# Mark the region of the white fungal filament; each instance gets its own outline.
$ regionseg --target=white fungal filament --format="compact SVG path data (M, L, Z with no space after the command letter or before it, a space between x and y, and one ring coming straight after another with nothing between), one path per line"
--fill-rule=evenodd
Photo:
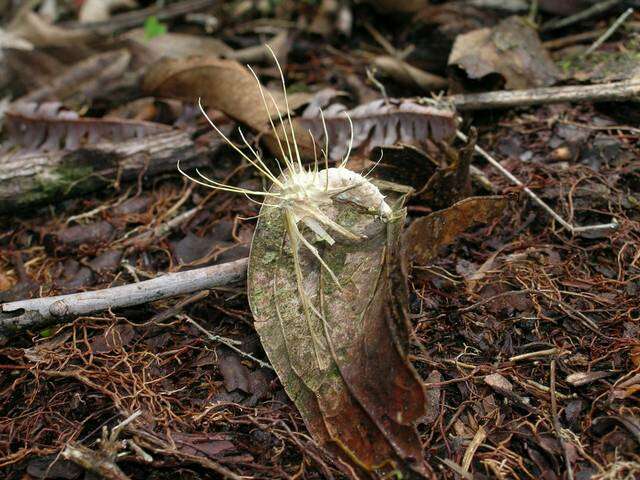
M286 120L271 92L264 90L255 72L249 67L256 80L269 122L280 153L280 158L276 159L277 173L273 172L258 153L249 143L239 128L239 134L250 155L230 140L210 119L199 101L199 108L214 130L246 161L274 184L270 190L253 190L224 184L206 176L196 169L199 178L191 177L178 166L178 170L186 177L201 185L220 190L245 195L248 199L264 206L277 208L282 212L285 231L291 252L298 294L311 338L319 369L321 365L320 344L311 325L313 314L321 319L326 331L327 321L314 305L305 289L299 249L304 246L316 259L338 287L342 288L336 275L323 259L318 250L300 231L299 224L304 224L321 240L330 246L335 244L335 235L354 241L364 239L362 235L353 232L334 221L328 213L335 202L350 203L386 222L390 219L392 211L378 188L368 181L366 177L347 169L346 165L353 145L354 130L351 118L345 113L351 132L347 153L336 168L329 168L329 137L323 113L320 109L325 139L324 146L321 150L325 170L319 172L315 139L309 131L314 150L314 165L306 170L302 162L288 100L283 71L272 49L267 45L274 59L280 74L286 109ZM275 110L278 124L275 123L270 104ZM258 201L251 197L257 197L263 199Z
M313 143L315 160L312 168L306 170L302 162L288 100L283 71L272 49L267 45L276 63L281 79L286 109L285 118L271 92L263 89L257 76L249 65L248 68L255 77L268 118L280 152L280 157L277 161L278 174L272 172L256 150L251 146L239 128L240 136L250 155L230 140L210 119L199 100L199 108L214 130L245 160L275 185L270 191L248 189L224 184L209 178L196 169L199 178L194 178L183 171L178 163L178 169L182 174L200 185L228 192L243 194L249 198L256 196L265 199L257 203L282 209L294 259L298 257L298 247L304 245L339 286L339 281L334 273L321 257L317 249L300 232L298 225L302 222L321 239L331 245L336 242L332 235L337 234L351 240L359 240L363 237L352 232L331 219L324 211L336 201L352 203L387 222L392 212L378 188L361 175L345 168L352 148L354 135L352 121L347 114L346 118L351 129L351 136L346 155L338 167L328 168L328 135L323 113L320 111L325 133L325 145L321 151L325 169L319 173L315 140L309 131ZM275 108L278 122L276 127L269 104Z

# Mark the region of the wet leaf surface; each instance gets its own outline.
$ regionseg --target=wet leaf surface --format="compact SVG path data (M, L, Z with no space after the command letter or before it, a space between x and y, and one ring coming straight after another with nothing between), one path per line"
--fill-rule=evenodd
M305 316L303 303L297 293L292 254L287 250L281 209L263 207L252 246L248 278L249 297L262 343L286 390L296 404L311 432L321 443L330 447L357 468L372 471L379 468L383 471L393 464L407 475L412 471L424 472L415 423L425 415L425 394L419 378L407 361L408 333L406 296L397 293L406 290L405 278L401 275L397 252L400 229L404 215L399 209L397 219L385 225L346 206L338 208L337 216L353 231L374 231L366 241L356 244L338 243L323 252L326 262L332 266L344 289L337 289L320 265L301 253L306 290L311 294L324 319Z

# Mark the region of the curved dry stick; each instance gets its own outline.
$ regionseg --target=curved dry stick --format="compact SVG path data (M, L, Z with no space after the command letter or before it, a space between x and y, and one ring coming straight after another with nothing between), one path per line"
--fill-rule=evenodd
M110 309L134 306L162 299L240 282L245 279L248 259L244 258L231 262L187 271L171 273L146 281L104 289L71 294L17 301L0 304L0 337L15 334L27 328L39 328L60 322L70 317L89 314Z

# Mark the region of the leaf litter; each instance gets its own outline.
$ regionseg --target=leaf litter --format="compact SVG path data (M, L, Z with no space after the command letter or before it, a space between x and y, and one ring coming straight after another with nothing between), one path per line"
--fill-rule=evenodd
M359 50L394 56L394 61L455 81L458 73L445 69L454 35L512 20L508 11L477 2L472 7L449 1L434 7L415 2L416 13L395 11L389 2L374 2L376 9L346 2L337 9L324 5L323 21L336 22L321 39L301 33L286 38L291 44L279 56L286 74L296 134L307 147L300 156L314 158L310 129L320 158L326 148L318 113L301 115L314 93L329 86L346 92L342 106L322 107L328 124L329 155L340 162L350 137L348 111L355 130L352 166L365 165L399 217L389 223L339 202L335 212L344 225L367 224L367 240L356 241L332 231L333 246L319 240L308 226L300 227L339 280L343 292L309 249L300 249L313 307L324 314L311 318L320 356L312 355L287 237L279 246L260 226L278 214L232 192L196 189L176 173L175 162L193 174L191 158L218 182L258 192L269 183L228 145L207 150L211 137L204 119L188 113L200 96L215 124L241 123L246 140L273 169L270 152L278 152L254 78L240 63L215 57L249 58L263 86L276 93L281 88L272 64L265 59L262 32L282 32L284 19L303 22L317 17L313 6L270 5L259 14L233 2L223 8L201 1L169 2L154 13L169 33L218 40L237 52L201 52L198 60L184 57L197 44L186 41L170 62L77 25L78 5L56 1L58 21L49 21L33 11L0 13L3 22L23 18L11 35L36 47L22 52L21 72L0 61L11 97L35 102L29 115L57 101L55 112L76 112L78 122L123 123L104 114L128 106L127 119L144 119L159 124L153 135L99 129L98 144L69 142L70 128L41 117L11 143L32 148L41 165L97 165L100 187L70 189L80 179L66 177L62 191L32 181L28 188L9 175L26 171L24 163L5 163L5 203L40 191L40 200L7 208L0 232L1 301L142 281L169 272L245 255L256 222L256 241L268 244L251 252L254 263L277 271L281 291L268 290L250 312L244 285L73 320L6 340L0 351L0 467L7 478L79 477L83 474L57 454L74 447L89 458L115 458L107 445L117 445L119 470L128 479L175 474L177 468L188 478L360 478L385 474L436 478L634 478L638 474L637 125L606 105L562 104L463 117L478 126L478 143L493 153L517 137L517 147L495 154L504 166L566 217L581 223L620 221L618 230L571 237L452 136L458 125L453 112L417 97L425 91L393 77L378 76L372 57ZM505 50L495 70L506 81L557 78L544 60L547 40L582 42L572 29L518 32L534 42L541 55L521 74L517 48ZM123 32L144 25L146 9L111 13L109 32ZM428 48L411 36L431 11L437 48ZM586 9L574 2L563 10L541 1L538 23ZM615 8L574 25L578 31L604 28L618 13ZM598 51L622 49L635 29L632 21ZM272 303L296 327L275 331ZM367 21L394 47L380 52L379 38L373 39ZM95 145L111 144L109 162L101 163ZM28 79L30 72L53 72L59 80L47 88L48 76ZM267 286L250 270L249 294ZM139 83L148 64L160 81ZM184 139L170 148L158 148L160 138ZM97 442L116 428L118 442ZM43 151L47 138L65 151ZM243 138L230 129L223 130L239 146ZM358 254L378 259L373 270ZM374 102L353 102L364 91ZM414 187L395 191L389 181ZM131 423L118 430L116 425L131 416Z

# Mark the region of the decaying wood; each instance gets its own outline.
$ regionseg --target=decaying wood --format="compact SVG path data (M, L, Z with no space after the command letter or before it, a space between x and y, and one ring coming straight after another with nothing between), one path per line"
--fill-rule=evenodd
M458 110L463 111L510 108L555 103L584 101L603 102L618 102L630 100L640 95L640 83L636 80L631 80L595 85L554 87L509 91L498 91L475 94L464 94L454 95L448 98Z
M11 302L0 304L0 337L7 336L27 328L39 328L56 323L73 316L89 314L94 312L143 304L161 299L231 284L242 281L245 277L247 262L246 258L231 262L182 272L170 273L147 281L94 291Z
M130 477L123 472L113 461L88 448L81 445L68 445L65 449L62 454L65 459L70 460L81 466L86 470L94 473L107 480L130 480Z
M182 131L172 131L119 143L107 142L69 152L37 152L5 156L0 174L0 213L7 212L13 209L48 203L76 194L86 193L103 187L106 183L118 180L134 179L143 171L147 176L174 170L177 161L186 166L201 165L207 160L199 155L189 133Z

